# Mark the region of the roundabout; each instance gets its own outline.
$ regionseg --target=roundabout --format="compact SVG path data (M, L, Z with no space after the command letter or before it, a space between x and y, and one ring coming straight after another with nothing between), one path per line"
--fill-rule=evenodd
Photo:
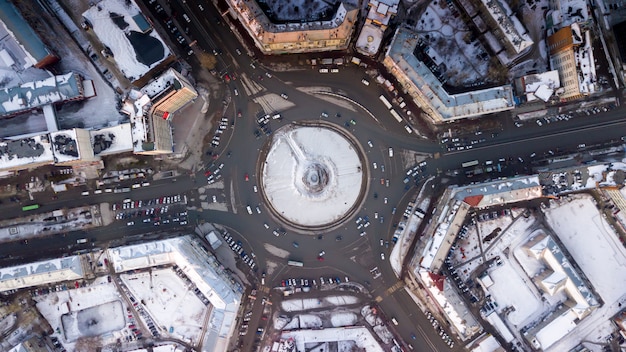
M305 123L286 125L278 130L265 148L267 152L261 155L260 166L260 189L268 207L275 218L291 229L299 232L312 234L330 230L340 225L355 213L363 201L368 179L365 157L358 144L348 132L331 123Z

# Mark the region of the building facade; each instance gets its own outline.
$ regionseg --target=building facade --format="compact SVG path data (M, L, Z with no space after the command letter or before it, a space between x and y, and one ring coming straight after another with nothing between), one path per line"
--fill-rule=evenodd
M347 48L353 33L359 9L346 3L341 3L332 19L325 21L284 23L280 24L270 22L268 17L254 0L227 0L230 10L230 14L239 21L246 30L258 48L265 54L277 54L315 52L337 50L343 50Z

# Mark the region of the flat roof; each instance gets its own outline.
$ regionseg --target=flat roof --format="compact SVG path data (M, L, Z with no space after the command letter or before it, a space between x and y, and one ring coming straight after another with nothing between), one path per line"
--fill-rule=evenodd
M54 156L48 134L42 134L16 140L10 140L0 141L0 169L12 169L35 164L54 163Z
M533 41L528 35L526 30L518 19L514 15L506 2L497 0L481 0L490 15L498 26L504 37L514 50L517 55L527 48L533 45Z
M29 287L68 280L75 280L83 277L83 272L81 262L79 256L71 256L69 257L59 258L42 261L4 268L0 268L0 292L9 290Z
M45 105L81 98L83 93L81 87L78 74L68 73L63 75L53 76L43 80L24 83L19 86L15 87L0 89L0 115L11 115Z
M51 53L34 31L17 10L8 0L0 0L0 20L5 28L9 31L11 35L26 51L33 60L28 66L21 68L26 68L31 66L42 60Z

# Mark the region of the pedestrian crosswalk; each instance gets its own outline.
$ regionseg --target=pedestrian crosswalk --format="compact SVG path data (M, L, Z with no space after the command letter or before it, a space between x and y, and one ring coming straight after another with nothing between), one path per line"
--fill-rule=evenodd
M405 283L401 281L399 281L392 285L391 287L387 288L383 294L376 297L375 300L378 304L379 303L385 298L391 295L398 290L403 288L405 287Z

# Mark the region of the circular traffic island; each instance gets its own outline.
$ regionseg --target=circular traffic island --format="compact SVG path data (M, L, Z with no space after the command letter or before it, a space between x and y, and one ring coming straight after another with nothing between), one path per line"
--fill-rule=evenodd
M329 123L314 122L287 125L275 132L261 163L260 181L262 194L274 216L291 229L311 234L329 230L339 226L356 212L363 201L368 179L366 173L363 153L358 144L345 130Z

